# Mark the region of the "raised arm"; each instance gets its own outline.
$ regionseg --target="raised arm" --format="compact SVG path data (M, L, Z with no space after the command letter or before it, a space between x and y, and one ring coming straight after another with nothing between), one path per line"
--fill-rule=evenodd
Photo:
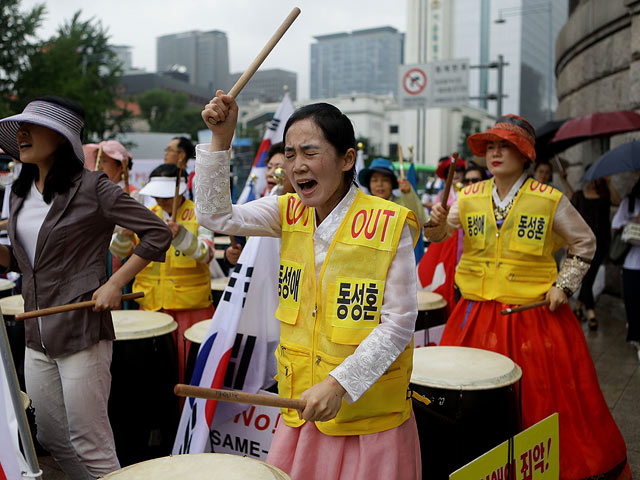
M199 224L213 231L234 235L267 236L278 237L281 233L281 223L277 197L267 197L242 205L232 205L230 186L230 147L237 120L238 108L234 99L218 90L215 96L202 112L202 117L212 134L212 142L208 145L197 145L196 150L196 160L194 186L197 219Z

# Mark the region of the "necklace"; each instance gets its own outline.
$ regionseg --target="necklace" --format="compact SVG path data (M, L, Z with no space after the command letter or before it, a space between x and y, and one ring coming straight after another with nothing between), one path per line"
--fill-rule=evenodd
M515 200L515 196L509 201L510 202L503 207L500 207L495 204L493 201L494 213L496 221L501 221L505 219L509 212Z

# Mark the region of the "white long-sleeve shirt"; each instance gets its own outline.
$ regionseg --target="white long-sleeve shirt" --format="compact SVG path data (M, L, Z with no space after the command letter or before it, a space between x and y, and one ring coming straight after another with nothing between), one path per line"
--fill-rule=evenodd
M406 347L413 335L417 313L416 287L417 283L413 243L409 229L406 224L402 231L397 251L388 271L381 310L380 322L360 344L352 355L348 357L330 373L347 391L346 402L354 402L369 388L374 384ZM196 149L195 202L198 223L214 231L232 235L266 236L280 237L282 228L278 200L276 196L265 197L243 205L232 205L228 181L229 171L230 151L208 152L208 145L198 145ZM357 188L353 186L329 215L316 228L313 236L316 278L318 277L332 241L357 193Z

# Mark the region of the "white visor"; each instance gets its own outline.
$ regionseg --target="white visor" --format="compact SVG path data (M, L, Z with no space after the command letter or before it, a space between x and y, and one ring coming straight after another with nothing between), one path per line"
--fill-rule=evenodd
M175 193L176 177L159 177L151 177L149 181L139 192L140 195L150 196L156 198L169 198L174 197ZM180 183L179 192L180 195L184 194L187 188L186 180L182 178Z

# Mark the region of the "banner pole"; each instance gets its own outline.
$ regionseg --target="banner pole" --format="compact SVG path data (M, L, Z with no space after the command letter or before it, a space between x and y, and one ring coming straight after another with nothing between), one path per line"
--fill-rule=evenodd
M22 445L28 469L28 477L33 478L41 478L43 473L39 467L34 445L20 394L20 388L8 338L3 315L0 310L0 355L7 380L8 385L14 412L17 422L20 440Z

